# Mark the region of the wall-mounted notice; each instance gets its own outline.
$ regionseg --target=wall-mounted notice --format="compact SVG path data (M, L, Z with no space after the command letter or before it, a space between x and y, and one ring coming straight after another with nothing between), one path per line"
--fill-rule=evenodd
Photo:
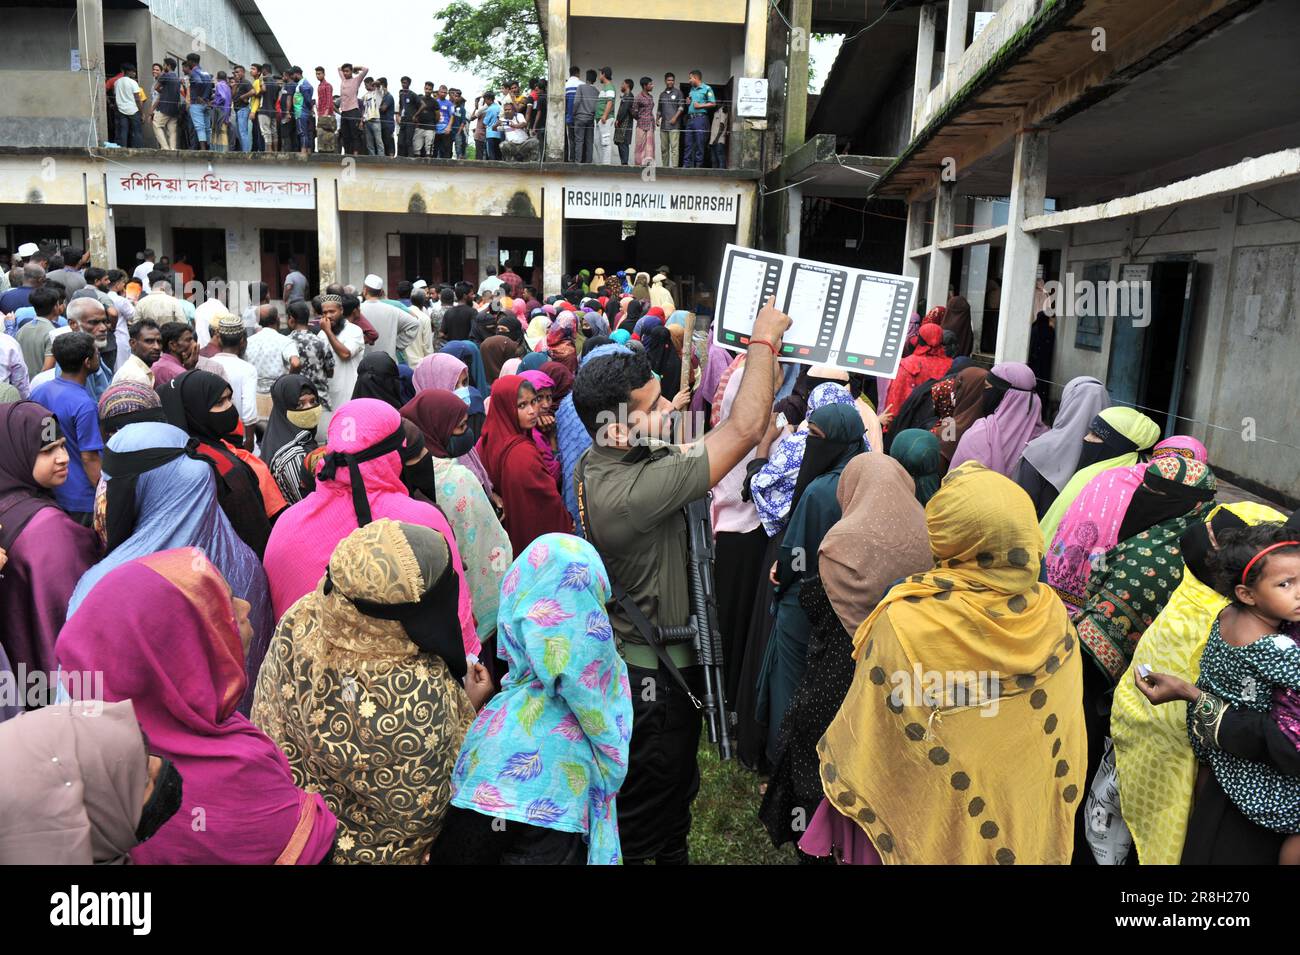
M895 376L902 353L904 336L917 293L917 279L816 262L728 244L719 283L719 319L715 324L715 341L721 346L737 350L745 347L759 309L770 295L776 297L776 306L790 316L792 324L784 337L780 360L806 364L823 364L888 378Z

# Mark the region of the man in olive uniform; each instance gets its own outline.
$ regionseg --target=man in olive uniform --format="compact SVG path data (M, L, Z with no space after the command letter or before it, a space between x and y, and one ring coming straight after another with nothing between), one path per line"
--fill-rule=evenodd
M575 409L594 441L578 464L579 506L587 536L599 552L613 581L622 586L652 627L676 627L688 623L691 613L687 578L688 536L683 507L704 495L749 453L773 426L771 413L782 338L791 321L769 301L755 321L741 386L729 417L695 444L684 449L670 444L673 406L643 353L616 353L593 358L581 367L573 391ZM702 716L694 699L702 695L702 674L689 643L660 647L671 668L617 603L610 608L611 623L628 668L634 715L627 777L618 795L617 809L624 861L630 863L687 864L691 803L699 787L697 752ZM678 676L690 687L689 695L680 684Z

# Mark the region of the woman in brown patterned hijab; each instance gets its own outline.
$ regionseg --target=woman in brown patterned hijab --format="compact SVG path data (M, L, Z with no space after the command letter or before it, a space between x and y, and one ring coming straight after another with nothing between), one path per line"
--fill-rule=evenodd
M947 407L948 402L936 394L935 403L940 419L931 430L940 440L940 449L945 469L955 453L957 445L961 438L974 422L987 413L985 406L987 370L979 367L964 368L955 378L940 382L935 388L950 388L951 410Z
M285 752L297 784L317 788L340 821L335 863L418 864L439 833L451 793L451 771L476 707L491 689L485 670L477 663L468 679L475 695L474 703L457 677L465 668L457 611L459 581L451 570L447 541L433 529L381 519L353 532L338 545L316 590L296 602L281 620L260 673L252 718Z

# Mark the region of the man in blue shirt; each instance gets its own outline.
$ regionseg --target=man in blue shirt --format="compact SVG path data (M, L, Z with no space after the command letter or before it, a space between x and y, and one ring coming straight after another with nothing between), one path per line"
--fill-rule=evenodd
M435 143L434 154L435 158L452 158L452 152L451 144L452 140L451 133L454 105L448 94L448 88L444 85L439 87L437 97L437 104L439 112L435 132Z
M176 72L177 66L176 60L167 56L164 60L164 71L158 76L154 89L158 95L155 104L150 113L151 119L158 140L159 148L173 150L177 148L179 118L182 106L181 97L180 79Z
M197 141L196 148L200 150L209 150L212 100L214 89L213 77L200 67L200 53L189 53L182 68L188 79L189 93L189 115Z
M466 159L467 147L467 128L468 122L463 93L458 89L453 88L449 92L453 105L453 114L451 132L454 157L458 159Z
M495 95L491 90L483 94L486 105L483 117L485 131L487 151L487 160L501 160L501 145L504 133L498 128L501 118L501 106L495 102Z
M712 111L717 108L716 98L712 88L703 82L701 70L692 70L689 75L690 85L687 115L686 146L683 166L689 168L701 168L705 166L704 158L705 144L709 134Z
M58 504L76 520L88 527L92 524L95 493L101 474L101 452L104 446L100 435L96 403L85 390L86 379L96 371L100 361L93 337L86 332L68 332L55 338L53 344L54 358L63 375L32 390L31 398L54 414L64 435L69 458L67 482L53 490Z

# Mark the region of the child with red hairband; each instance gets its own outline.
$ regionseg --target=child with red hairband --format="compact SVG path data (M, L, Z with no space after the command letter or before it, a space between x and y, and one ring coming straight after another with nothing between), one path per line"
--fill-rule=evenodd
M1300 689L1300 646L1283 631L1300 620L1300 535L1281 524L1265 523L1226 531L1209 561L1219 580L1217 589L1232 600L1213 623L1202 655L1196 687L1204 691L1188 708L1188 730L1193 749L1200 761L1209 764L1225 794L1251 822L1273 831L1292 834L1283 842L1279 863L1300 865L1300 779L1282 774L1270 764L1239 757L1216 747L1217 729L1225 704L1271 714L1286 734L1300 746L1294 708L1287 704Z

